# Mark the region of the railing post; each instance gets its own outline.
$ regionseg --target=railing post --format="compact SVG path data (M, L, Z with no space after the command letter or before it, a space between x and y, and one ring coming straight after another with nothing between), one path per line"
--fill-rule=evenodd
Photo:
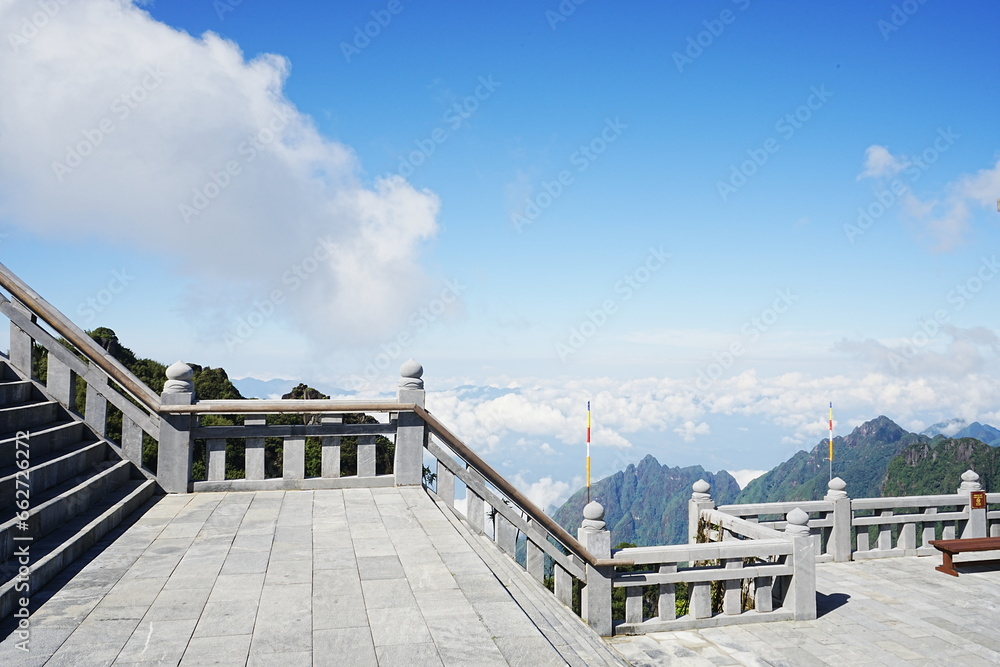
M587 563L586 568L587 578L582 592L581 603L582 617L599 636L611 636L613 632L611 612L612 582L613 567L596 568ZM603 520L605 512L603 506L593 500L584 509L584 519L578 532L578 539L586 550L599 559L611 558L611 534Z
M193 416L188 414L166 414L161 414L157 464L157 480L166 493L186 493L189 489L192 461L192 450L191 431ZM168 380L161 395L161 404L167 411L171 405L190 405L194 403L193 371L188 365L179 361L166 369Z
M693 544L698 542L698 534L701 510L706 509L715 509L715 504L709 493L711 487L707 481L703 480L698 480L692 486L693 491L691 499L689 501L689 519L688 542Z
M793 540L793 572L790 593L792 598L791 605L795 620L813 620L817 618L816 599L816 585L815 552L808 525L809 515L798 507L787 514L785 532Z
M828 491L824 499L833 503L832 527L826 550L833 558L834 562L845 562L851 560L852 552L852 517L851 500L846 492L846 483L838 476L828 482Z
M75 410L76 378L72 370L53 354L49 354L47 360L47 366L46 389L58 402L68 409Z
M33 379L32 356L32 350L33 338L11 320L9 338L9 359L12 365L26 377ZM12 299L11 302L14 308L24 313L32 322L36 322L36 317L26 306L16 299Z
M394 478L397 486L422 484L423 462L423 453L427 437L426 425L418 415L412 412L400 412L398 418L394 460ZM401 403L412 403L423 407L425 400L424 384L422 379L423 369L421 365L411 358L401 366L397 400Z
M983 491L979 475L970 469L961 475L962 482L957 492L964 495L968 500L969 519L962 533L961 538L974 538L987 537L987 508L985 503L979 508L974 507L971 493Z

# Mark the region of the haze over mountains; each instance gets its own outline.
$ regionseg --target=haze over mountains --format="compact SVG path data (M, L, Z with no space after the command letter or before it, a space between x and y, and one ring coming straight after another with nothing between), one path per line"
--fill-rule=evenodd
M698 466L675 468L660 464L652 455L592 485L591 497L604 505L613 544L627 542L643 546L685 542L687 531L687 505L693 482L703 478L712 485L711 494L717 505L821 499L826 493L830 474L827 438L808 451L800 451L740 490L734 478L725 470L713 474ZM988 425L950 420L919 434L904 430L887 417L880 416L854 429L849 435L834 438L833 474L847 481L847 492L853 498L904 495L955 493L964 470L975 469L985 489L992 490L994 479L1000 484L1000 430ZM552 516L572 533L579 527L587 489L579 490ZM949 438L942 431L952 432Z

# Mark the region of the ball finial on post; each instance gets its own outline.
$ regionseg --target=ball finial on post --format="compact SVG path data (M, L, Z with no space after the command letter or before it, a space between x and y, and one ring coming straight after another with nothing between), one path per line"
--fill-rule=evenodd
M193 376L194 374L193 368L179 360L166 369L165 373L168 378L163 387L163 393L173 394L178 393L189 393L194 392Z
M605 511L604 507L596 501L592 501L584 507L583 511L584 519L581 523L581 528L592 531L600 531L604 530L606 526L606 522L604 521Z
M958 490L959 493L965 492L978 491L982 490L982 486L979 481L980 477L977 473L970 469L965 472L961 475L962 482Z
M692 486L693 491L692 496L692 500L711 500L710 491L711 487L709 483L702 479L698 479Z
M847 498L846 487L846 483L841 477L835 477L828 482L828 491L826 495L827 500L842 498Z
M808 526L809 517L807 513L800 508L795 508L786 515L786 525L785 532L790 535L797 536L805 536L809 535L810 530Z
M424 389L424 384L422 377L424 369L418 362L411 358L402 364L400 368L400 379L398 385L400 389Z

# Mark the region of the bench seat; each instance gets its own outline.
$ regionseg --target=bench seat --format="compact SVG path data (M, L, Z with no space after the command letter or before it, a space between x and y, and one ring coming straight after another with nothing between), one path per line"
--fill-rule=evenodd
M941 566L937 566L935 570L958 577L953 560L954 555L966 552L991 551L1000 550L1000 537L987 537L985 538L973 538L938 540L932 540L927 543L942 552L943 562ZM1000 562L994 560L974 561L975 563L983 563Z

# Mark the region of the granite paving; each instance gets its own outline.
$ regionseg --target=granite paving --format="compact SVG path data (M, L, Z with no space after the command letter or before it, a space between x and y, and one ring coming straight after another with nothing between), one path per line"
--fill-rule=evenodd
M109 536L42 591L33 594L27 651L20 650L9 618L0 641L0 665L300 665L563 665L568 663L469 543L470 536L419 487L402 488L210 493L165 496L151 501L139 518Z
M842 563L817 564L818 618L813 621L789 621L611 638L610 644L634 665L682 665L686 667L763 666L935 666L999 665L1000 655L1000 568L996 565L969 565L962 567L958 578L934 570L940 557L905 557Z

